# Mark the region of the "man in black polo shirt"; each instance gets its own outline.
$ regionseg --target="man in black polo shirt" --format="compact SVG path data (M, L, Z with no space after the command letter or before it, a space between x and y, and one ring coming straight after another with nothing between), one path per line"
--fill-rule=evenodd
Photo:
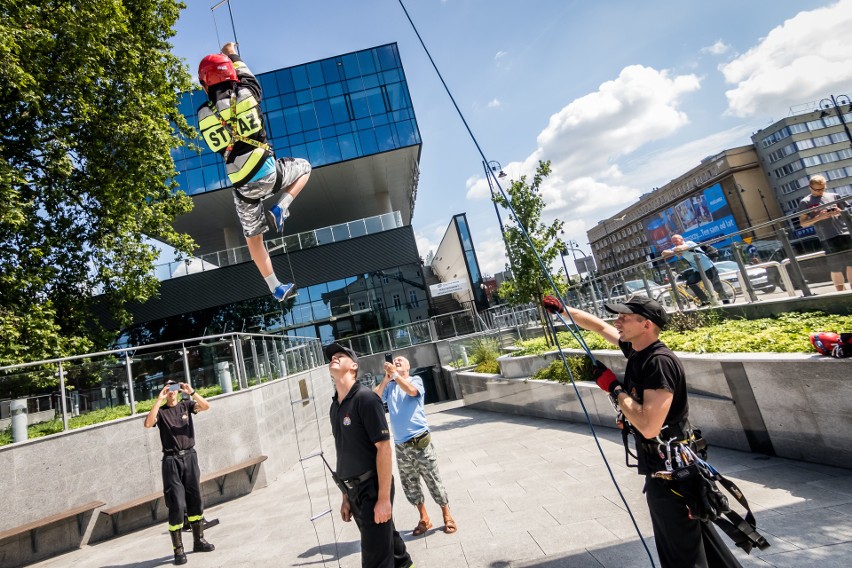
M691 518L686 504L678 495L672 482L652 477L654 472L666 469L660 453L652 454L648 449L655 437L685 439L691 429L688 420L689 409L684 369L678 358L658 337L668 321L667 313L659 303L648 298L637 297L625 303L604 305L607 311L617 315L613 326L590 313L571 307L566 307L554 295L543 298L543 306L552 313L569 313L577 326L595 332L621 350L627 360L623 384L619 382L613 372L598 362L595 373L598 386L611 395L632 427L638 458L638 473L646 476L644 490L650 513L658 555L663 568L741 567L710 523Z
M164 494L164 500L169 512L169 530L174 552L174 564L181 565L187 562L182 540L182 530L186 513L194 538L193 552L210 552L215 547L204 539L202 520L203 506L200 479L200 471L194 446L195 442L192 414L210 409L209 403L188 384L168 380L144 421L145 428L158 427L163 450L162 471ZM189 396L188 400L181 399L184 393Z
M411 568L413 564L404 543L395 528L392 516L393 487L392 458L389 429L381 400L374 392L357 381L358 359L353 350L333 343L324 350L330 361L329 370L337 389L330 408L330 419L335 442L337 475L346 489L342 496L341 517L346 523L354 518L361 534L362 568Z

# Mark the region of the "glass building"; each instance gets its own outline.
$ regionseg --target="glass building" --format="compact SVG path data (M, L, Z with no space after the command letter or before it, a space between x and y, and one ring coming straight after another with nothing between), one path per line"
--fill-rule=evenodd
M280 250L271 255L278 279L296 282L299 289L297 297L282 305L273 299L247 253L221 157L208 150L200 139L193 141L202 151L184 147L173 150L179 189L193 198L194 210L174 222L176 228L191 235L199 246L194 260L161 267L161 296L131 309L136 323L128 332L130 342L139 344L233 331L260 331L321 338L324 342L430 318L429 301L411 223L418 181L421 140L397 46L390 44L256 75L263 89L262 110L269 139L277 156L305 157L313 166L312 178L292 206L283 237L267 232L268 246L284 244L289 255ZM201 90L184 95L179 108L191 125L197 127L196 110L207 101Z
M257 75L263 91L262 106L267 134L277 156L289 156L307 159L314 168L420 144L420 137L396 44L383 46ZM187 147L176 148L172 153L179 173L177 181L180 189L191 195L218 190L229 186L222 158L209 150L200 139L196 141L204 150L199 154ZM183 96L179 108L192 126L197 128L196 110L208 100L204 91L198 90Z

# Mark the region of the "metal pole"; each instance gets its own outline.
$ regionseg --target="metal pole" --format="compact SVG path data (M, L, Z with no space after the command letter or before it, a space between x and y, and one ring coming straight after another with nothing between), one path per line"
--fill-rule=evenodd
M502 172L502 167L499 162L493 161L487 163L484 161L482 162L490 192L500 228L502 239L504 243L505 252L508 259L513 273L514 275L514 267L512 257L506 237L505 230L499 210L499 206L495 200L495 193L492 181L493 170L489 168L490 163L496 164L498 171Z
M842 112L841 105L835 97L834 95L830 95L831 100L834 107L837 115L843 126L849 140L851 147L852 145L852 135L845 120ZM839 95L847 100L845 104L851 104L852 102L849 97L845 95Z
M67 431L68 427L67 404L66 405L65 394L66 389L65 382L65 373L63 368L62 361L58 361L58 373L60 380L60 400L63 425L63 431Z
M134 385L132 375L132 360L129 354L125 352L125 365L128 383L130 411L131 415L135 415L135 406Z
M790 243L786 232L783 228L779 228L776 233L785 251L790 262L791 274L794 285L802 291L803 296L808 297L813 295L805 279L800 266L796 258L796 255Z
M735 251L734 257L739 269L740 273L741 286L740 287L747 296L749 303L756 302L757 300L756 294L752 285L742 258L741 249L742 248L739 242L734 242L733 247Z
M183 361L184 372L185 378L185 382L192 388L189 362L188 357L188 351L185 344L181 344L181 353Z
M684 309L676 282L674 274L668 262L665 262L664 267L666 271L671 291L671 294L675 301L677 307L677 311L682 312Z

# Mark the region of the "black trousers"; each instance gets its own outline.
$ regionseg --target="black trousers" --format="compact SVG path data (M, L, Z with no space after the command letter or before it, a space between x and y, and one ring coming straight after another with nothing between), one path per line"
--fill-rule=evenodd
M185 514L190 517L203 515L203 505L200 481L201 477L195 449L186 451L184 455L164 454L162 462L162 472L164 492L164 500L169 512L169 522L170 528L183 525Z
M374 510L378 497L378 476L374 476L348 491L350 508L361 535L362 568L408 568L413 564L406 549L405 544L396 529L392 518L388 522L376 524L374 518ZM393 503L395 490L392 480L391 493L391 503Z
M670 483L646 476L645 492L654 532L656 547L662 568L742 568L740 564L722 540L711 523L690 519L686 505L672 492Z

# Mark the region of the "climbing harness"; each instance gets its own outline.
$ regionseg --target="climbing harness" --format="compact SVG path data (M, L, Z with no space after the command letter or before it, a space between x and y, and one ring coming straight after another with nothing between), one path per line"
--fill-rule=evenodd
M236 126L238 125L237 108L237 92L236 85L234 85L230 96L230 115L228 121L223 117L217 108L211 101L207 101L208 108L216 117L229 136L229 141L222 158L227 162L228 158L236 143L241 142L264 150L268 152L273 153L272 147L267 143L258 141L237 132Z
M707 460L707 444L699 429L693 427L685 420L675 425L666 425L652 442L636 437L638 451L643 452L649 464L654 465L662 462L663 468L650 474L652 478L662 480L674 494L680 498L688 509L690 518L704 522L713 522L740 548L748 554L755 547L764 550L771 545L757 530L756 519L743 493L736 484L719 473ZM630 463L629 458L639 459L629 448L628 439L631 434L635 437L638 433L624 416L616 401L610 397L620 425L625 452L625 462L628 467L639 467ZM746 511L744 517L730 508L728 499L720 489L720 484ZM677 434L667 439L661 438L665 430Z
M693 450L694 440L679 440L675 438L663 441L658 436L656 440L659 454L665 456L665 469L652 473L653 478L662 480L671 485L669 489L683 500L689 511L690 518L706 522L713 522L740 548L749 554L754 547L764 550L770 546L767 540L757 532L755 517L743 493L735 483L726 478L706 461L706 452ZM730 508L728 499L718 487L724 488L747 512L744 517Z

